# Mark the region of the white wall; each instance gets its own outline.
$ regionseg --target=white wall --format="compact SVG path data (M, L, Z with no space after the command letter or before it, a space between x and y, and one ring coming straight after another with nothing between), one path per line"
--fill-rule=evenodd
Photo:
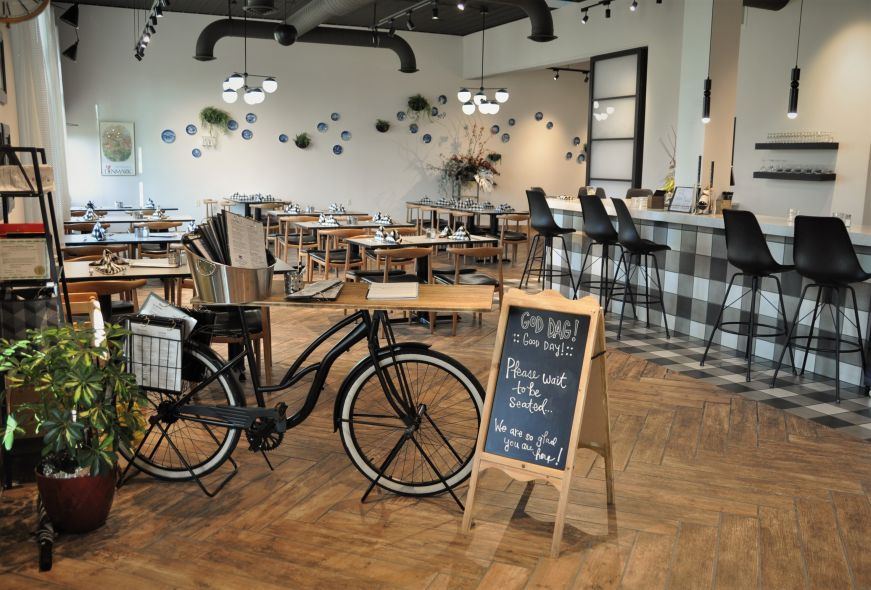
M588 59L592 56L638 47L648 46L647 98L642 183L646 187L659 187L667 172L668 157L658 141L668 138L677 124L682 55L681 50L684 7L684 0L666 0L661 6L651 2L641 2L635 14L628 10L629 2L615 2L612 6L612 19L605 20L602 6L590 10L590 20L586 25L581 23L580 10L577 6L569 6L552 12L557 40L547 43L536 43L525 38L530 34L530 22L526 19L486 31L485 73L492 74L521 70L541 69L548 66L569 64ZM463 73L468 78L475 78L480 70L480 32L463 38ZM699 97L703 78L698 81Z
M275 74L280 89L259 106L225 105L220 98L220 83L229 73L242 67L242 39L224 39L217 44L215 61L204 63L192 59L197 34L214 18L172 13L164 17L142 63L134 61L131 11L82 5L78 62L64 61L64 85L68 124L71 197L74 204L93 199L99 203L138 201L139 183L143 183L145 196L195 214L202 198L226 196L236 191L270 193L312 205L338 201L366 210L381 210L404 216L404 199L438 194L437 178L426 167L454 151L463 126L472 120L461 113L455 93L463 82L459 73L461 44L458 38L401 32L415 50L420 73L399 74L397 56L386 50L336 47L302 43L286 48L266 40L249 41L249 72ZM497 190L488 200L525 205L524 188L541 184L554 192L575 192L585 177L584 165L563 159L567 151L577 152L571 137L586 135L586 87L581 76L566 76L556 85L545 71L501 75L497 82L508 87L512 96L497 116L479 118L488 128L495 123L502 128L487 146L503 154ZM137 145L143 150L142 174L125 178L99 176L96 105L103 120L134 121ZM188 123L198 124L198 111L209 104L228 109L240 123L240 131L220 138L220 147L194 160L190 150L199 146L200 136L188 137L183 130ZM396 111L403 110L408 96L419 91L433 101L440 93L448 96L446 119L422 124L418 135L408 133L408 124L396 121ZM280 132L291 137L305 130L313 136L313 145L305 151L277 142ZM380 116L394 124L388 134L376 133L373 122ZM178 135L175 144L163 144L159 134L168 127ZM244 142L239 133L244 127L254 131L254 139ZM320 120L331 125L326 135L314 130ZM532 117L536 109L546 113L545 121L537 124ZM255 125L243 123L248 111L258 114ZM332 144L343 144L344 155L332 155ZM343 143L338 134L347 128L354 137ZM425 146L420 139L427 131L433 135L433 142ZM509 131L512 142L502 144L499 135ZM339 122L329 121L333 110L342 114ZM556 122L552 131L544 129L547 119ZM511 116L518 121L513 128L506 124Z
M805 0L799 61L801 72L798 119L789 120L786 115L791 69L794 65L799 4L795 0L778 13L747 8L742 29L738 78L735 177L735 197L742 206L760 214L785 215L789 208L798 208L802 213L828 215L832 210L851 213L855 222L861 220L866 207L865 200L871 142L871 109L868 105L871 94L871 2L867 0ZM838 176L835 182L806 182L752 179L752 173L760 167L764 159L780 159L796 163L832 163ZM841 148L835 152L755 151L753 143L765 140L767 132L832 131Z

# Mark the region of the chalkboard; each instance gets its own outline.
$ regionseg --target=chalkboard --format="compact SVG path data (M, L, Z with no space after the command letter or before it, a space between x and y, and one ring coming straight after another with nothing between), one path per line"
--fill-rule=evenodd
M509 310L490 418L486 433L485 452L549 468L565 470L567 455L575 450L569 448L590 322L590 316L514 306Z

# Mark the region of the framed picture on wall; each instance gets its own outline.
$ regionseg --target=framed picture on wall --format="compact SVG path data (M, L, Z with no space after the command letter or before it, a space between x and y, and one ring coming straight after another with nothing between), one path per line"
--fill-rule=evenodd
M673 197L669 206L669 211L691 213L694 211L696 203L696 191L694 187L676 187L674 191Z
M120 122L100 121L99 126L100 150L100 158L101 174L105 176L132 176L136 175L135 154L135 143L134 126L132 122Z
M6 72L5 49L2 36L0 36L0 105L5 105L7 102L7 79Z

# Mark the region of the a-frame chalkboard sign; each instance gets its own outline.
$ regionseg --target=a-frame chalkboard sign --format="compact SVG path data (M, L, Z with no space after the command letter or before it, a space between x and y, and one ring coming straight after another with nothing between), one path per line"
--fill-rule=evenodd
M515 289L508 292L502 305L484 407L463 521L463 532L470 530L479 475L488 468L498 468L513 478L523 481L542 480L555 486L560 493L551 550L553 558L559 554L576 449L583 446L592 449L604 457L608 505L613 504L613 481L606 384L604 319L598 300L591 296L574 302L551 290L533 296Z

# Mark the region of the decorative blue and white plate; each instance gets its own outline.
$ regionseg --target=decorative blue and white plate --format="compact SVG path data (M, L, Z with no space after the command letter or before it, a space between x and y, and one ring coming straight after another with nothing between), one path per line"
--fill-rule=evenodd
M191 153L194 158L200 158L202 154L201 150L198 148L194 148Z
M548 121L546 125L547 130L548 129L552 129L554 125L552 121Z
M169 129L165 129L161 134L161 138L163 142L169 144L174 142L176 138L175 132Z
M239 126L238 122L234 119L230 119L227 124L227 126L228 130L233 131L237 130Z
M492 125L490 129L491 133L494 134L494 135L499 133L500 129L499 125Z
M439 104L444 105L447 103L447 96L442 94L438 96L437 100Z
M508 121L508 125L510 126L514 126L516 122L514 118L510 118Z
M406 117L406 113L403 111L398 111L396 114L397 120L400 121L404 121Z
M278 138L281 143L287 143L289 139L287 135L285 134L280 134Z
M246 121L250 124L254 124L257 120L257 115L253 113L247 113L246 116Z
M419 130L419 126L415 123L411 123L409 126L409 129L412 134L416 134Z
M433 106L432 108L431 106L431 116L434 117L438 117L439 113L439 109L437 107Z
M345 130L341 132L341 139L344 141L348 141L351 139L352 135L350 131L346 130Z
M187 134L190 135L195 135L197 132L197 128L196 126L192 124L188 124L185 129Z
M580 163L584 163L586 160L586 154L582 152L577 157L577 162Z
M543 119L543 113L541 112L536 112L534 116L535 120L540 121Z
M422 141L426 144L430 143L432 139L431 135L427 133L422 136Z
M337 144L333 146L332 150L335 155L341 155L343 152L343 148L341 145Z
M253 132L248 129L244 129L241 134L243 139L248 140L250 140L253 136Z
M510 140L510 134L506 133L503 133L501 137L501 141L504 143L508 143Z
M580 137L577 137L577 136L573 138L573 145L577 146L580 145L581 141Z
M340 114L337 112L333 112L330 117L332 121L339 121L340 119Z
M317 125L317 130L322 133L325 133L328 129L328 125L324 122L319 122Z
M565 157L566 160L571 160L573 156L572 152L566 152Z

